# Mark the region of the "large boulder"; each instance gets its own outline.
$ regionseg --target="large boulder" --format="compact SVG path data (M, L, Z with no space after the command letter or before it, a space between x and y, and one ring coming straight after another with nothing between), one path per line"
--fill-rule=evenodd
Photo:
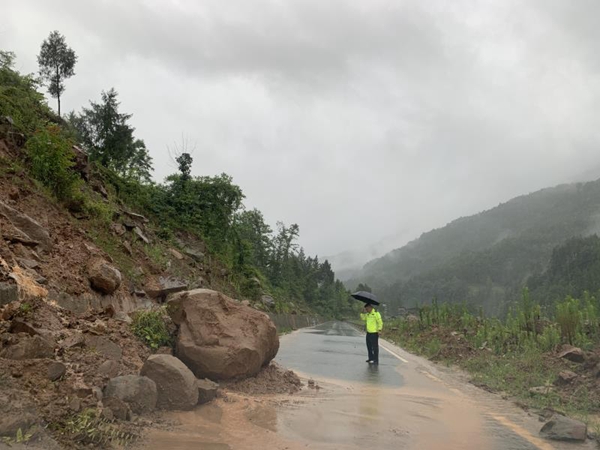
M155 382L145 376L129 375L115 377L109 381L104 393L105 398L115 397L128 404L133 412L137 414L141 414L151 412L156 408L157 398L157 388Z
M94 289L104 294L111 294L120 286L122 279L120 271L105 261L100 259L93 261L88 270L89 278L91 285Z
M540 435L548 439L563 441L585 441L587 437L587 427L585 423L559 415L555 415L544 425L540 431Z
M198 390L196 384L196 378L189 368L180 360L174 356L163 354L156 354L150 356L146 361L143 366L140 374L149 378L156 383L158 396L157 403L157 408L171 410L188 410L194 408L198 401Z
M175 355L190 368L198 378L206 378L217 380L248 377L257 374L263 366L269 363L277 354L279 343L276 327L267 315L237 302L221 293L206 289L199 289L176 294L168 303L168 309L175 324L179 326Z

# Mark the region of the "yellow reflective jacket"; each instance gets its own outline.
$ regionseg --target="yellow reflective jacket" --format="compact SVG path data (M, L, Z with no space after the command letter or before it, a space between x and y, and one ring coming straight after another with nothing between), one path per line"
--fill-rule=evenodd
M383 325L381 316L379 312L373 309L370 313L361 313L360 316L361 320L366 323L366 329L367 333L376 333L382 331Z

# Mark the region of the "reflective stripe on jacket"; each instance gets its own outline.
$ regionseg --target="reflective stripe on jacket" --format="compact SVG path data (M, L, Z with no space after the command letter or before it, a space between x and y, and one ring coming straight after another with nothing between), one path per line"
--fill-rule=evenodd
M366 323L366 329L367 333L376 333L381 331L383 327L383 324L381 316L379 312L373 309L370 313L361 313L360 316L361 320Z

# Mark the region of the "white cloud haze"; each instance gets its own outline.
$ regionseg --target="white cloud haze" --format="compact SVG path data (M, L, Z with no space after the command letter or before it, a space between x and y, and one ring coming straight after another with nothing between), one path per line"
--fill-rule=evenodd
M197 146L193 169L195 175L231 174L247 195L246 206L262 209L269 222L299 223L302 244L310 254L328 255L355 248L364 248L383 239L389 248L460 216L472 214L523 193L600 172L598 113L600 109L600 3L595 0L477 1L327 1L307 0L159 1L3 0L0 48L17 52L17 69L34 73L40 44L52 30L59 30L79 56L75 77L67 81L63 110L79 110L112 86L119 92L123 111L132 114L137 137L144 139L154 160L157 181L175 170L166 149L184 135Z

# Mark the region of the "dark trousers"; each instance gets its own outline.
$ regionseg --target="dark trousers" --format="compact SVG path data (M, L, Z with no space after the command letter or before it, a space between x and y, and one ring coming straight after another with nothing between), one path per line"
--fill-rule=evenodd
M368 357L369 361L373 361L378 364L379 348L378 343L379 333L367 333L366 338L366 342L368 353Z

